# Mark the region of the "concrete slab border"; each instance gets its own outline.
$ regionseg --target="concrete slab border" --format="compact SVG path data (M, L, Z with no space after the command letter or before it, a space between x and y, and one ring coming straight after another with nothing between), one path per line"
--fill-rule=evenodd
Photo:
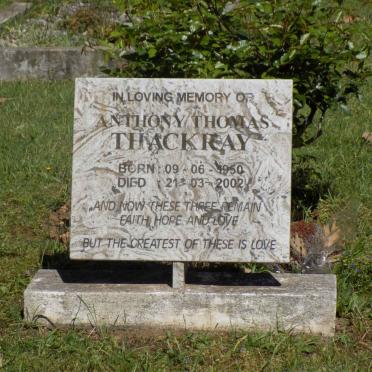
M246 285L209 285L214 279L217 284L221 273L199 273L182 288L172 288L170 283L144 284L143 280L136 281L144 272L132 271L125 276L131 280L121 280L121 272L109 271L104 273L95 271L73 270L39 270L24 293L24 314L27 321L65 326L131 326L192 329L204 329L283 330L297 332L315 333L330 336L334 335L336 308L336 276L329 274L265 274L262 281L255 279L251 282L247 280Z
M32 5L32 3L26 2L13 2L15 3L11 3L8 7L4 7L6 8L0 10L0 26L6 22L26 12Z
M100 69L104 62L104 48L99 48L92 50L82 50L82 48L45 47L39 48L20 48L0 48L0 81L10 81L35 79L46 80L54 80L73 79L77 77L90 76L102 76Z

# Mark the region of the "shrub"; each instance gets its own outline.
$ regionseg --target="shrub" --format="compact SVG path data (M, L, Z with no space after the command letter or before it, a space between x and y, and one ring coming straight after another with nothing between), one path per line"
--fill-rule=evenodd
M310 143L320 136L322 119L328 108L336 101L346 109L347 95L358 92L359 83L368 75L363 64L369 53L368 47L355 47L352 38L351 25L344 22L341 5L331 1L286 0L240 1L229 2L218 0L209 1L177 0L142 1L130 1L132 8L126 6L127 2L121 4L126 11L128 22L118 27L111 35L107 43L113 47L111 56L120 56L126 63L114 64L105 71L114 76L193 78L291 78L294 83L294 126L293 141L295 148Z

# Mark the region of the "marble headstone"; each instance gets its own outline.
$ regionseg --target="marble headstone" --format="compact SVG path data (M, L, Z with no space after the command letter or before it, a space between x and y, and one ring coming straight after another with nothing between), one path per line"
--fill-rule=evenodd
M71 259L116 260L179 261L249 262L289 262L292 104L292 80L242 80L81 78L76 80L74 121L71 234L70 253Z

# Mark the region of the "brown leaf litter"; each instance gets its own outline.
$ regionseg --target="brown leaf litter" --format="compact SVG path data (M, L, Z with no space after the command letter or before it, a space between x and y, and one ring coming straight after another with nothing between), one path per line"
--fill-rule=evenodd
M364 140L365 141L369 143L370 145L372 142L372 132L367 132L367 131L363 133L362 137Z
M3 104L9 100L12 100L13 98L4 97L0 96L0 105Z
M340 258L343 252L344 244L343 234L341 230L337 225L336 220L331 223L322 225L315 222L296 221L291 224L291 232L290 247L292 260L301 266L314 269L318 266L319 267L331 264L337 262Z
M63 205L58 209L50 213L48 223L49 221L49 235L51 239L55 240L60 241L63 245L68 246L70 238L70 233L69 229L70 223L70 202Z

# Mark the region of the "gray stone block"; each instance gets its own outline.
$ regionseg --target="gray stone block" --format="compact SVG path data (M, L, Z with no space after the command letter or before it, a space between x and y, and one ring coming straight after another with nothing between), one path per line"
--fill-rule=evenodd
M184 287L185 283L185 263L181 262L173 262L172 267L172 287L175 288L180 288Z
M269 274L232 274L196 272L188 271L185 287L176 289L171 287L167 278L159 276L148 270L108 271L98 271L70 270L63 271L40 269L24 293L24 310L26 320L51 323L55 325L87 325L168 327L198 329L229 329L284 330L315 333L329 336L334 334L336 307L336 279L335 275Z
M104 49L88 50L83 52L81 48L61 48L57 47L49 48L20 48L0 48L0 81L8 81L33 79L52 80L71 79L84 76L95 76L102 75L99 68L103 63Z
M17 16L22 14L32 6L32 4L31 3L23 2L16 2L11 4L7 7L1 10L0 11L0 25Z

